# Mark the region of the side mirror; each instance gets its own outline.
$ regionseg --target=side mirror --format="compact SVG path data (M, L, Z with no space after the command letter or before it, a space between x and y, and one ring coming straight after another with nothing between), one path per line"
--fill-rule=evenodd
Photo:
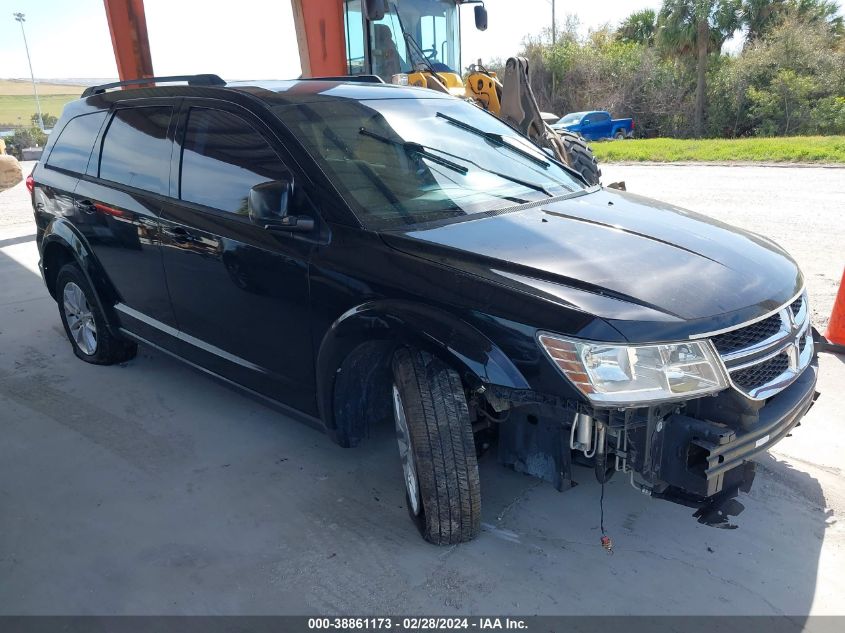
M367 21L378 21L384 18L386 11L386 4L385 0L363 0L362 4L362 8L364 12L364 16Z
M581 124L584 125L589 125L590 123L590 119L586 118L583 118Z
M474 8L475 23L477 30L486 31L488 26L488 16L487 11L484 5L476 5Z
M281 180L279 181L270 181L256 185L250 189L248 197L248 213L250 221L270 231L309 231L314 229L314 220L308 217L292 215L289 214L293 198L293 181Z

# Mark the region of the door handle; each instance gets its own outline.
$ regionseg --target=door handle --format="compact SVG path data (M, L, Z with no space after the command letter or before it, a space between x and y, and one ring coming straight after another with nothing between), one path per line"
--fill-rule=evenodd
M186 243L198 241L197 238L183 227L174 227L174 228L165 230L164 233L174 241L178 243Z
M75 207L84 213L89 214L95 214L96 210L95 204L89 200L79 200L75 202Z

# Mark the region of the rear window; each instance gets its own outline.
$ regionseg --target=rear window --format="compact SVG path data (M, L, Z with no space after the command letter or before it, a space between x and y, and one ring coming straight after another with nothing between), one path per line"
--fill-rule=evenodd
M560 119L559 124L572 124L580 122L580 121L584 114L582 111L577 113L571 113L566 115Z
M150 106L117 110L106 132L102 148L98 177L164 195L168 194L171 152L171 142L166 138L173 107Z
M55 143L46 163L47 167L61 169L80 174L85 172L94 143L101 127L106 117L107 112L98 112L75 117L66 124Z

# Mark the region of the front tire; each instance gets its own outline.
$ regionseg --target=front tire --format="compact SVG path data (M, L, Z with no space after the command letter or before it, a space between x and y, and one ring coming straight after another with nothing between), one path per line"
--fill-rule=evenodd
M558 134L566 150L570 160L572 168L576 170L589 185L596 185L600 184L601 172L596 159L592 151L584 139L577 134L566 130L558 130Z
M114 336L109 330L93 289L79 267L74 263L69 263L60 269L56 282L56 296L62 323L75 355L83 361L94 364L105 365L124 362L134 357L137 352L137 345Z
M460 378L456 372L426 352L402 348L395 353L393 361L394 386L393 390L394 412L400 455L402 460L409 514L425 540L438 545L450 545L470 541L480 532L481 512L480 483L474 442L465 395Z

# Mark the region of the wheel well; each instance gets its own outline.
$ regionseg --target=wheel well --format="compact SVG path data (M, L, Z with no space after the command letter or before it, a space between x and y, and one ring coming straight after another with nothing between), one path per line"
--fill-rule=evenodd
M336 372L333 396L334 420L336 427L336 441L343 447L353 447L369 436L372 426L392 418L391 395L392 378L391 363L395 344L388 340L375 340L363 343L348 354Z
M58 242L54 242L46 245L43 256L43 267L45 283L51 295L55 298L56 294L56 280L59 272L64 265L75 261L75 257L69 247Z
M392 390L393 380L392 359L397 346L405 344L399 339L378 339L362 343L349 353L336 371L333 394L334 440L343 447L354 447L370 436L373 429L380 424L393 424L393 409ZM457 371L466 387L466 376L455 363L429 348L429 352Z

